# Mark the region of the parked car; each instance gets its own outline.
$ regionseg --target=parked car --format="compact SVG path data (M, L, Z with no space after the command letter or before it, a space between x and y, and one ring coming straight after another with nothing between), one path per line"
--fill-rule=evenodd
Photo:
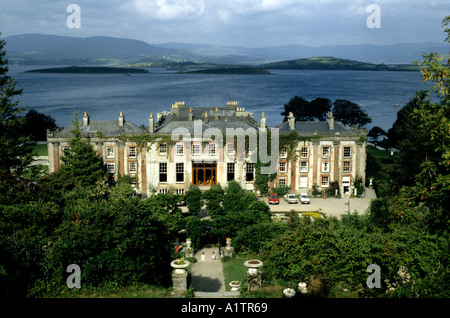
M289 194L285 195L285 199L289 204L294 203L298 203L298 199L296 195L294 194Z
M300 197L300 202L303 204L310 204L310 200L309 196L305 193L301 193L299 197Z
M269 195L269 204L279 204L279 199L277 194L272 193L272 194Z

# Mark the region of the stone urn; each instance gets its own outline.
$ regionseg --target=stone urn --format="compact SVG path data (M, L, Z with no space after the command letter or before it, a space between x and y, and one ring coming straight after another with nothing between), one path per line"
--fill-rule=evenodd
M290 288L287 288L283 290L283 295L284 293L285 297L289 298L293 298L296 294L295 290L294 290Z
M230 287L231 287L231 291L239 291L239 290L241 286L241 282L239 281L233 281L229 283Z
M263 265L263 262L259 260L248 260L244 262L244 266L248 267L247 272L247 277L248 291L256 290L257 289L261 288L262 278L262 273L260 269Z
M186 257L192 257L194 256L193 249L191 246L192 244L192 242L190 238L187 238L186 241L186 246L187 244L186 251Z
M224 249L224 256L232 257L234 248L231 245L231 238L227 238L226 241L226 247Z
M185 270L190 264L190 262L186 260L182 259L178 259L171 262L171 267L174 268L174 272L177 274L183 274L187 271Z

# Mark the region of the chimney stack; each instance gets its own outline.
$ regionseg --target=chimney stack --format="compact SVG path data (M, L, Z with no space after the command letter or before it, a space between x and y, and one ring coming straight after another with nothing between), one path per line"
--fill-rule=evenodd
M124 119L123 112L120 112L119 119L119 127L123 127L124 125Z
M219 120L218 107L216 107L215 110L215 121L218 121Z
M290 130L295 130L295 117L294 117L292 112L289 112L288 121Z
M189 121L192 121L193 119L193 115L192 108L189 108Z
M266 118L264 112L262 112L262 114L260 124L260 128L265 129L266 127Z
M153 113L150 114L149 123L149 132L152 133L154 132L154 122Z
M89 125L89 119L88 112L86 112L84 113L83 122L83 126L85 127Z
M205 115L205 123L208 123L208 113L206 110Z
M330 130L334 130L334 118L332 112L328 112L327 119L327 120L329 127Z

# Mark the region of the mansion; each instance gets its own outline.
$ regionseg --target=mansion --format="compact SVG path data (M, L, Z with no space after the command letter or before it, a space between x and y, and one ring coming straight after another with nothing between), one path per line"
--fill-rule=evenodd
M183 194L192 186L197 186L201 189L206 189L215 184L226 186L228 181L237 180L245 190L254 191L255 170L254 149L247 146L243 149L223 137L229 129L247 132L252 131L259 132L277 129L280 137L296 132L299 137L291 150L281 144L277 152L275 168L276 176L269 187L290 186L293 193L309 192L314 186L320 191L328 188L333 181L338 183L341 194L353 193L355 180L361 177L365 182L366 148L366 130L346 127L334 120L332 113L328 114L326 121L311 121L299 122L290 114L285 122L276 127L267 127L265 114L263 112L259 122L253 118L253 114L246 111L235 102L229 102L223 107L187 107L184 102L175 102L169 112L158 113L156 118L150 113L148 127L138 126L126 120L122 112L116 121L93 121L86 112L79 126L82 137L87 139L102 158L109 176L109 182L114 184L120 176L129 175L136 191L145 197L157 193L172 193ZM73 126L47 131L48 156L50 173L58 170L62 163L61 159L65 149L69 148L69 141L72 137ZM172 138L177 131L182 135L190 134L189 144L184 138Z

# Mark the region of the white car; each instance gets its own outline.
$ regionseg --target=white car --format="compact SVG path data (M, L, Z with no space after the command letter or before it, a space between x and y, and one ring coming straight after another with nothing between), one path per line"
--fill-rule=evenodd
M310 204L310 200L309 196L305 193L301 193L300 196L300 202L303 204Z
M294 203L298 203L298 199L296 195L294 194L288 194L284 196L285 199L289 204Z

